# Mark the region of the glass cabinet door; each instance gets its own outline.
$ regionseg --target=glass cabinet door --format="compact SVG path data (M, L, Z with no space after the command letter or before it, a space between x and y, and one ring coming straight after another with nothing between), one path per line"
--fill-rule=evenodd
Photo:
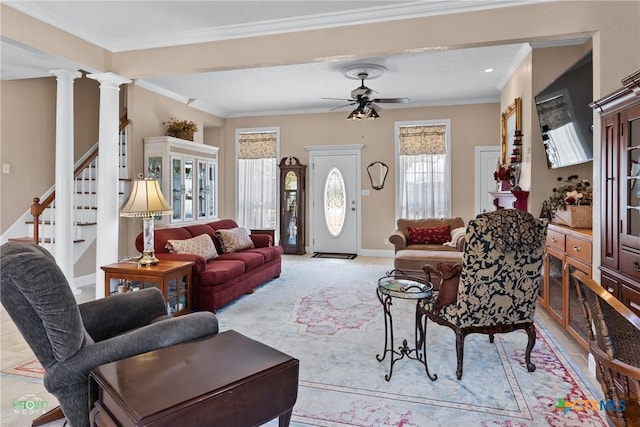
M564 288L563 273L564 255L560 253L557 253L551 249L547 248L547 253L545 257L545 269L544 273L548 283L548 306L550 314L564 326L565 313L564 306Z
M158 184L162 189L162 157L157 157L149 157L148 160L147 177L153 178L158 180Z
M571 260L571 258L567 257L567 264L568 264L566 281L567 281L568 302L567 325L569 331L583 347L588 348L588 339L587 326L584 315L582 306L579 300L576 288L576 282L571 275L574 271L578 270L582 271L589 276L591 276L591 269L590 267Z
M203 160L198 162L197 177L197 219L209 219L217 217L217 202L216 187L215 183L216 179L216 162Z
M626 177L626 187L623 191L626 197L625 209L621 212L623 224L623 229L621 235L622 244L636 249L640 249L640 106L630 110L621 115L623 131L627 135L622 137L626 142L626 169L625 173Z
M197 178L197 218L202 219L207 218L208 211L207 208L207 200L207 161L198 161Z
M194 219L194 201L193 197L194 185L194 161L191 159L184 159L184 182L183 186L184 190L184 220L186 221Z
M216 162L208 161L207 164L206 183L205 187L207 203L207 218L217 218L218 214L217 197L217 166Z
M173 210L172 217L172 222L182 220L182 196L183 192L182 177L182 159L174 157L172 158L171 181L171 205Z

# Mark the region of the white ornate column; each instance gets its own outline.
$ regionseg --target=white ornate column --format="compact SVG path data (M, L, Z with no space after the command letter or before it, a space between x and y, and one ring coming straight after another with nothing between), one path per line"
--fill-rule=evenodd
M119 96L119 85L132 82L127 79L113 73L90 74L88 77L100 82L99 143L98 170L97 179L98 183L96 253L96 284L95 295L96 299L104 297L104 275L100 267L117 261L118 255L119 213Z
M57 78L56 114L55 190L56 196L54 215L54 253L56 261L72 288L75 295L79 292L74 285L74 211L73 207L74 189L74 120L73 91L74 79L81 77L81 72L59 69L49 71Z

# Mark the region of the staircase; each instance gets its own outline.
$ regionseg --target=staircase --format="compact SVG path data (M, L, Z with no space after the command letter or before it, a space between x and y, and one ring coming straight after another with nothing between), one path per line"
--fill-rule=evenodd
M74 170L74 184L75 192L73 197L74 227L74 264L80 258L96 238L97 199L98 195L98 142L76 163ZM54 248L55 224L55 188L51 187L42 197L35 197L29 211L19 221L24 224L23 229L27 237L9 237L8 241L23 241L36 243L53 252ZM127 164L127 139L128 121L125 114L120 120L119 143L119 206L124 202L124 194L128 194L128 188L130 180Z

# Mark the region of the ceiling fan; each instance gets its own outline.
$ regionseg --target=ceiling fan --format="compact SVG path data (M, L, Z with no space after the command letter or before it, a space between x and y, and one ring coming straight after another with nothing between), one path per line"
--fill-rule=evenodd
M351 98L322 98L322 99L346 101L348 103L329 110L332 111L349 106L355 105L357 107L349 114L348 119L355 120L359 120L363 118L376 119L380 117L377 110L383 108L376 104L391 103L405 103L409 102L409 98L377 98L373 97L377 92L364 85L364 80L375 78L382 74L386 69L381 66L370 64L360 64L348 68L344 70L345 75L350 78L361 80L361 85L351 91Z

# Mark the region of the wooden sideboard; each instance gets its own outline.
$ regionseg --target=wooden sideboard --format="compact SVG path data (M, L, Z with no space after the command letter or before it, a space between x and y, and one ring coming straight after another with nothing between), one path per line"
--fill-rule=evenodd
M539 306L545 308L552 318L564 329L584 348L588 351L587 333L584 327L584 319L575 289L570 286L570 275L573 270L577 269L591 276L592 272L592 229L576 229L555 224L549 224L547 234L543 274L543 281L540 287L538 299Z

